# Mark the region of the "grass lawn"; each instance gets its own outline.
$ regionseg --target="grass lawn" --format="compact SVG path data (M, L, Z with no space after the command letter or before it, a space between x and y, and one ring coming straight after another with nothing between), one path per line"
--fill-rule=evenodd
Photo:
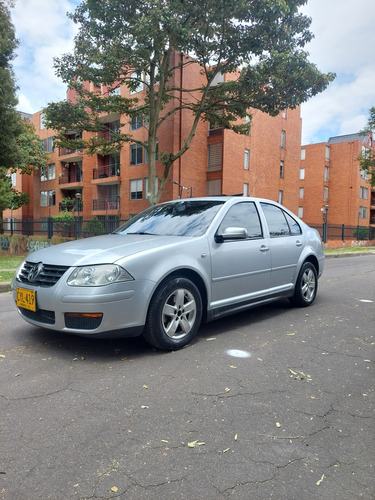
M9 283L12 279L15 272L18 267L24 259L26 257L22 256L4 255L0 255L0 283Z

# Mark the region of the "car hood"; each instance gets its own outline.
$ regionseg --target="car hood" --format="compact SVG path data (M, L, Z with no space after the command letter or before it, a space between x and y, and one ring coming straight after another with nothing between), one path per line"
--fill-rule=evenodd
M170 236L164 236L133 234L119 235L121 234L112 234L101 236L78 240L56 245L34 252L25 259L30 262L41 262L52 265L71 266L69 267L109 263L113 263L117 261L133 255L166 246L174 246L178 244L184 245L192 237Z

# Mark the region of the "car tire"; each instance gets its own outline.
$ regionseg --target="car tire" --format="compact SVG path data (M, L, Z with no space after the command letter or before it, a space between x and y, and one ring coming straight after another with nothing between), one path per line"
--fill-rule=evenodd
M150 304L143 335L144 339L153 346L163 350L175 350L180 349L188 344L197 334L202 318L202 299L199 291L196 285L188 279L183 277L174 277L163 282L155 292Z
M299 307L306 307L311 305L314 301L316 297L318 286L318 281L317 272L315 266L310 262L305 262L302 267L299 273L296 283L293 297L290 299L293 304Z

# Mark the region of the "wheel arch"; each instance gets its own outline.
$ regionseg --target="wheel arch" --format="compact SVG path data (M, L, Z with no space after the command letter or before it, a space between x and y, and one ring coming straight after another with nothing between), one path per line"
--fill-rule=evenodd
M318 276L319 276L319 262L315 255L308 255L303 262L302 266L304 263L309 262L314 265L315 268Z
M191 269L185 268L175 270L163 278L154 291L149 302L147 310L147 313L153 298L160 288L167 282L174 278L179 277L188 279L193 282L198 289L200 293L202 301L202 322L206 322L207 310L207 291L206 286L202 277L198 273Z

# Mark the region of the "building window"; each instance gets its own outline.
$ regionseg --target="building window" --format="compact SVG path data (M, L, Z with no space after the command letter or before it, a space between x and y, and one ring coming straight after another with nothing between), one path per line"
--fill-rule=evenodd
M216 180L211 180L207 181L207 195L210 196L221 195L222 193L222 183L221 179L214 179Z
M244 168L245 170L249 170L250 153L250 150L246 149L245 148L244 159Z
M365 170L361 170L361 171L360 175L362 179L367 180L369 179L369 175L368 174Z
M245 134L249 136L251 132L251 117L248 115L246 115L246 124L248 128L247 132L245 132L247 133Z
M143 117L142 113L139 114L131 117L130 128L132 130L136 130L142 127L143 127Z
M324 187L323 190L323 201L327 202L328 200L328 187Z
M359 209L359 218L367 219L367 207L360 206Z
M304 197L304 187L300 187L299 190L299 199L303 199Z
M41 182L47 181L47 166L42 166L40 169L40 176Z
M208 166L207 170L210 171L218 171L222 169L222 143L216 143L214 144L210 144L208 147Z
M47 139L42 139L42 149L45 153L47 150Z
M11 173L11 180L13 188L15 185L16 187L16 173Z
M48 192L46 191L41 191L40 200L40 205L41 207L45 207L48 206Z
M304 149L301 149L301 158L299 159L304 160L306 159L306 149L302 148Z
M303 207L298 207L298 217L302 219L303 217Z
M284 162L282 159L280 162L280 178L283 179L284 179Z
M287 115L287 111L288 110L284 109L282 111L282 118L285 119L286 119Z
M56 204L56 195L55 190L50 190L48 194L49 200L49 206L55 206Z
M48 165L48 179L50 180L55 179L55 165L56 164L52 163Z
M281 190L279 190L278 203L281 204L283 203L283 191Z
M135 72L131 74L131 79L136 86L134 88L130 90L130 94L134 94L139 92L143 90L143 84L142 80L141 75Z
M133 144L130 148L130 155L131 153L130 163L131 165L135 165L143 163L143 148L141 145L137 144Z
M130 181L130 199L133 200L137 200L142 199L143 191L143 180L141 179L135 179Z
M366 199L367 201L368 197L368 188L362 187L361 185L360 190L360 198L362 199Z
M325 166L324 175L324 181L327 182L328 182L329 178L329 167L327 166Z
M39 125L41 130L45 128L45 114L43 113L41 113L39 119L40 120Z
M305 170L304 168L300 168L300 173L299 178L300 180L304 180L305 178Z
M286 141L286 131L284 130L282 130L281 135L281 148L285 149Z
M243 194L244 196L248 196L249 194L249 185L248 183L244 183L243 190Z
M330 159L330 147L328 146L326 146L325 151L325 161L329 161Z
M53 153L55 151L54 140L55 139L54 136L50 136L52 137L48 137L47 142L48 140L48 152Z

